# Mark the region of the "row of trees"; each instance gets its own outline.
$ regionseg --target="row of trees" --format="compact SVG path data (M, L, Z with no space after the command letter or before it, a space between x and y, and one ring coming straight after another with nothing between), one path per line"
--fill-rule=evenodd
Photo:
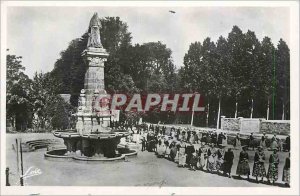
M105 87L108 92L138 93L147 92L163 92L167 93L178 92L198 92L205 96L206 115L199 115L194 117L194 124L200 126L217 126L221 115L232 117L242 116L247 117L262 117L272 119L289 119L289 48L284 41L280 40L276 48L269 37L265 37L261 42L257 39L254 32L250 31L244 33L235 25L227 38L221 36L216 43L207 37L203 42L195 42L191 44L184 58L184 65L176 70L172 58L172 51L164 44L160 42L153 42L132 45L131 40L131 34L128 30L128 26L117 17L109 17L101 19L101 42L110 54L105 65ZM8 116L13 125L17 120L22 126L36 125L37 118L40 123L36 126L44 127L48 125L64 128L69 124L68 119L69 113L74 111L77 106L79 93L84 83L84 75L87 68L80 53L86 48L88 35L85 33L82 37L72 40L67 49L61 52L61 56L56 62L52 71L45 74L38 74L31 80L24 74L19 57L8 55L7 102ZM189 123L191 116L172 113L155 111L143 114L122 113L121 118L123 119L143 117L145 121L172 123ZM57 94L71 94L71 106L64 102Z
M207 109L206 124L219 124L220 114L230 117L251 117L273 119L289 119L289 69L290 61L289 48L281 38L276 48L269 37L264 37L261 42L257 39L255 33L249 30L245 34L235 25L227 38L220 36L215 44L210 38L206 38L203 42L196 42L191 44L184 58L184 65L179 71L180 87L199 92L205 96ZM208 122L210 112L218 119L213 118L211 123ZM212 107L212 111L208 110Z

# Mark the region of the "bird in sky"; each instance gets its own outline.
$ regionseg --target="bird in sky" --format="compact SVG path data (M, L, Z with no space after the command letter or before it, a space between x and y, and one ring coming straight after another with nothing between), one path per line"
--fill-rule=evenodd
M169 10L170 13L175 14L176 12L172 10Z

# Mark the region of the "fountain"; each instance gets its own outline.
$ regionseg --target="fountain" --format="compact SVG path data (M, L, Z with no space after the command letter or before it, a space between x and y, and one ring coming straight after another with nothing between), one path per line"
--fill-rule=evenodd
M91 19L89 25L88 33L89 35L87 47L83 52L82 55L88 68L85 74L84 87L81 91L79 99L78 109L76 114L72 114L77 118L76 130L58 131L54 132L54 136L64 139L65 148L50 150L45 153L45 157L58 158L71 158L77 160L105 161L120 160L125 159L125 156L136 155L137 151L133 150L117 148L121 138L129 135L128 131L112 129L110 126L112 116L112 112L109 108L109 100L106 92L104 89L104 63L109 55L101 44L100 33L101 23L96 12Z

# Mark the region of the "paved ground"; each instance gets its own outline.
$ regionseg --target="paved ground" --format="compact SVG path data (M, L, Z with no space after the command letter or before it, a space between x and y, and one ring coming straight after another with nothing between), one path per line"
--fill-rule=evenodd
M45 148L37 151L24 153L24 172L33 166L41 170L42 174L25 179L25 185L42 186L118 186L175 186L206 187L256 187L272 187L271 185L259 183L259 184L245 180L225 177L200 171L192 171L185 168L178 168L176 163L164 159L158 158L152 153L139 151L138 156L133 158L129 158L127 162L93 163L88 163L69 160L46 160L44 157ZM20 134L7 134L7 149L6 154L7 160L7 166L11 169L10 182L13 185L18 185L19 181L16 170L16 154L11 145L15 142L15 138L20 137ZM51 134L22 134L23 141L37 139L56 138ZM287 153L280 153L279 178L278 184L273 188L282 186L281 178L284 161ZM233 167L233 174L235 174L237 160L236 158ZM250 150L250 160L253 160L254 152ZM235 150L235 156L238 157L238 152ZM254 163L250 163L251 169ZM267 152L268 159L270 152Z

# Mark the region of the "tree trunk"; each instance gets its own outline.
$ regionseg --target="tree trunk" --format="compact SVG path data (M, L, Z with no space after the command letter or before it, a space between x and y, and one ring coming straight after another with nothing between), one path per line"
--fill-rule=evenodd
M269 99L268 98L267 109L267 120L269 120L269 113L270 109L269 105L270 103Z
M238 105L238 101L236 99L236 103L235 106L236 104L235 111L235 118L237 118Z
M194 104L193 102L192 109L192 113L190 125L193 126L194 114Z
M220 113L221 111L221 96L219 99L219 106L218 111L217 124L217 129L219 129Z
M253 114L253 97L251 100L251 112L250 117L252 120Z
M17 130L17 115L15 113L14 121L14 125L12 126L16 129L14 130Z
M283 107L282 116L282 120L285 120L285 106L283 102Z
M193 126L194 114L194 105L192 109L192 114L191 121L190 125Z
M207 110L206 123L206 127L208 127L209 113L209 103L208 101Z

